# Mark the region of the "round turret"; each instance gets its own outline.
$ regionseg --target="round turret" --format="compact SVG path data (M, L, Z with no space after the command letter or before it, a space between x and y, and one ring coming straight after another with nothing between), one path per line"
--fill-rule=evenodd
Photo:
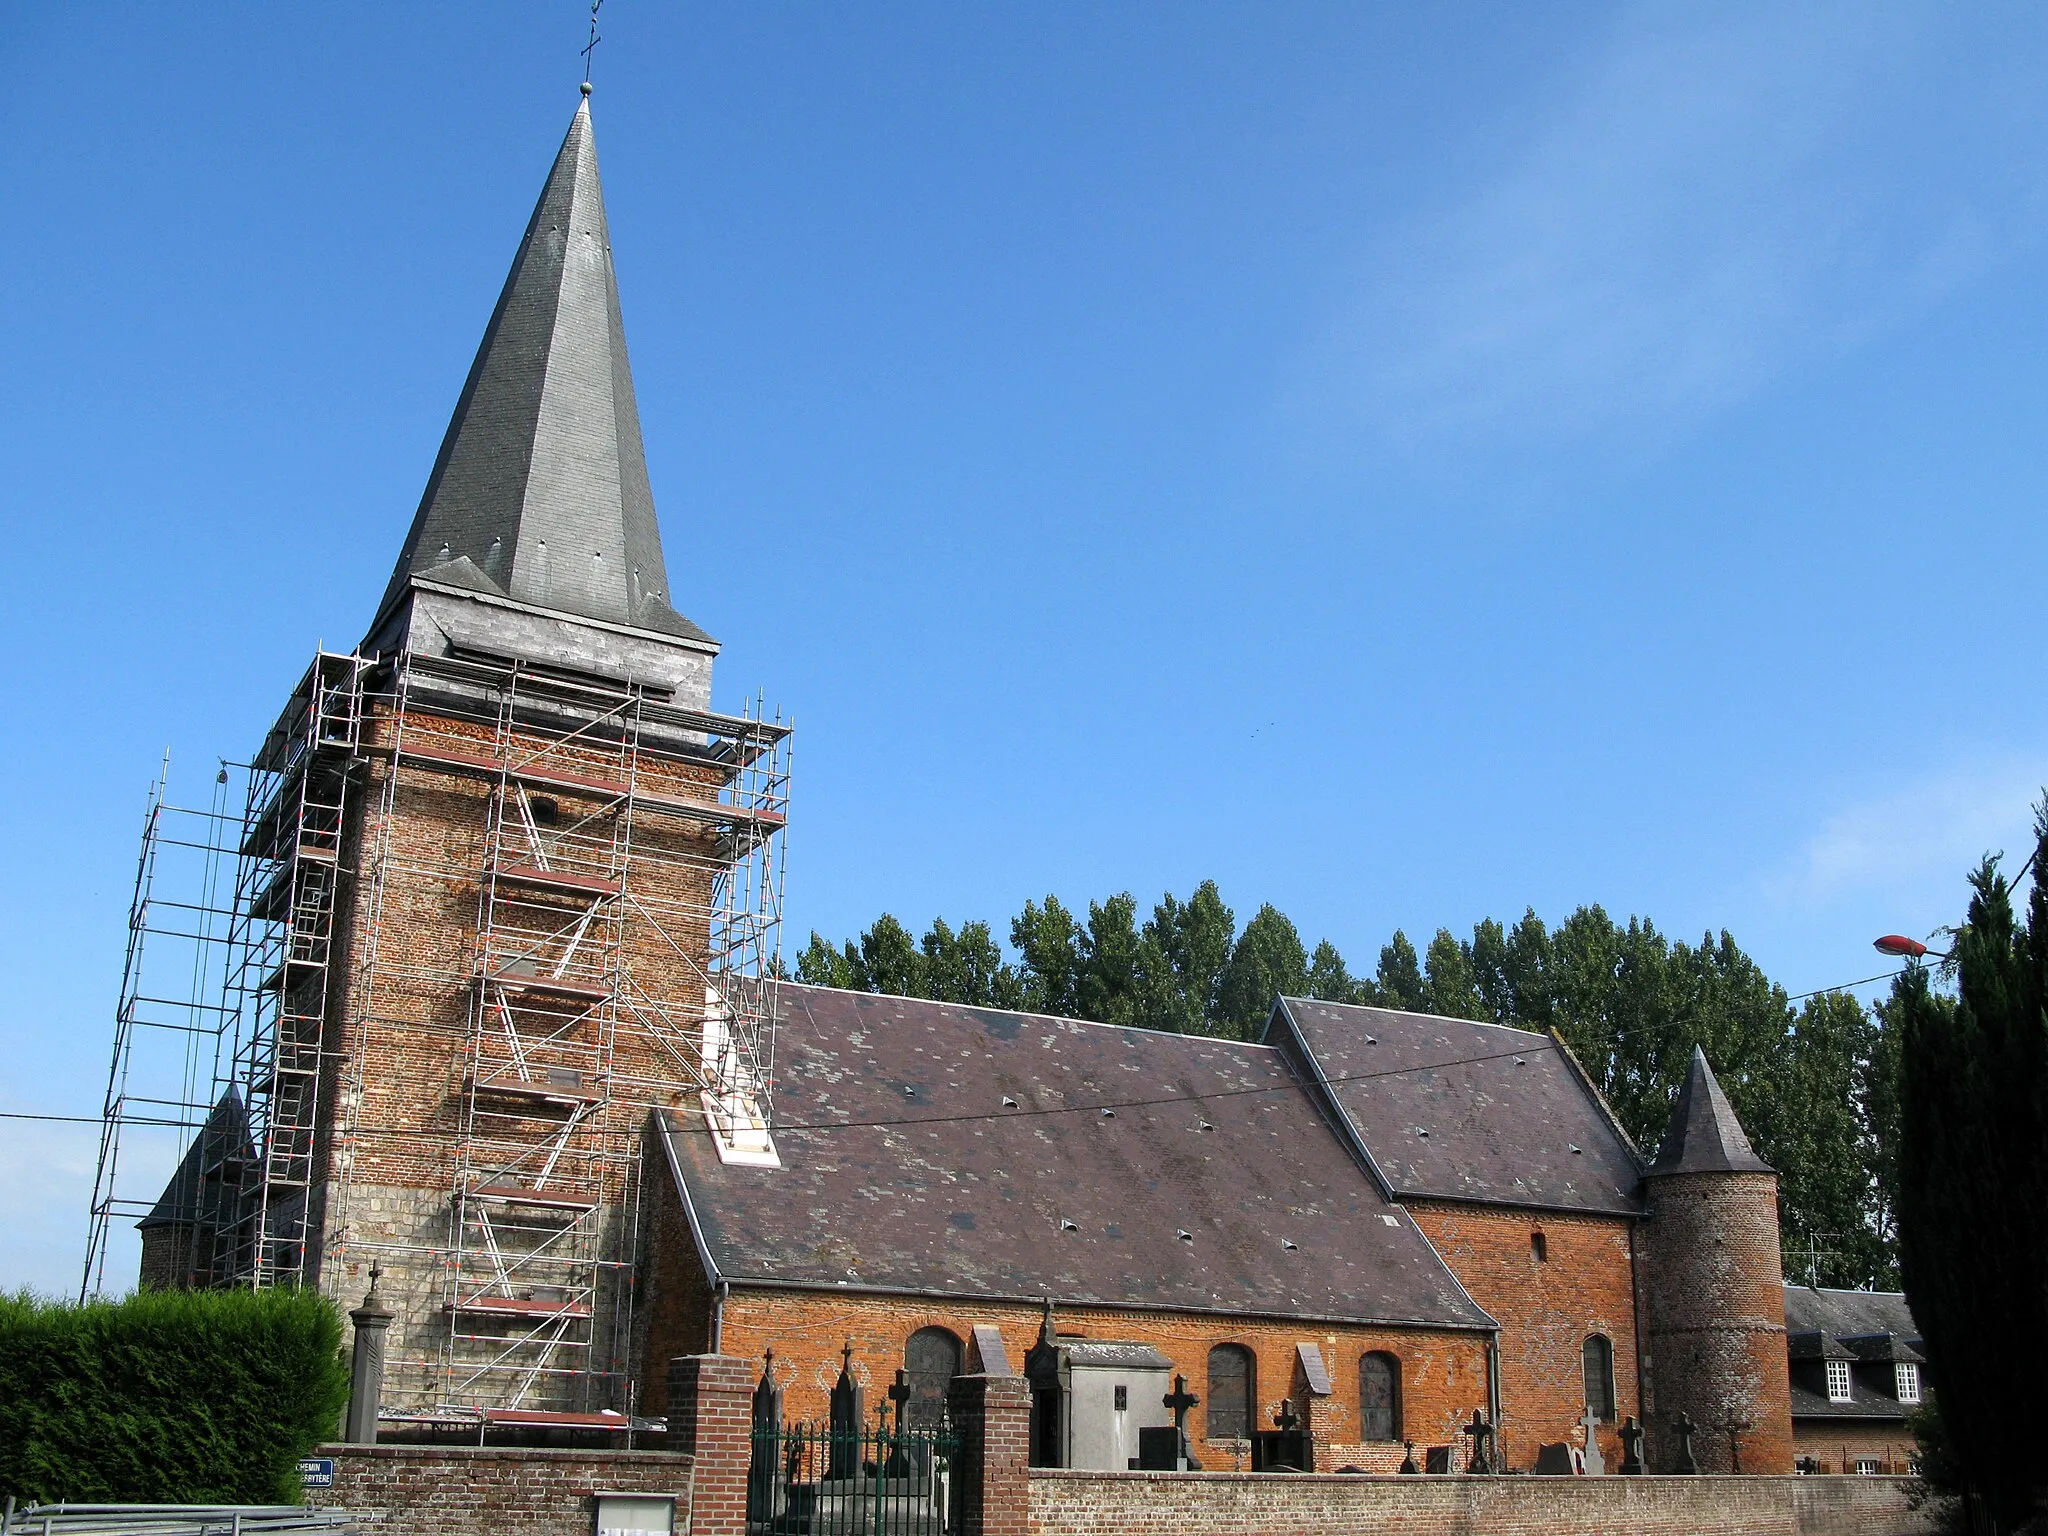
M1794 1470L1775 1171L1757 1157L1702 1052L1697 1047L1660 1154L1645 1176L1648 1216L1641 1229L1640 1263L1649 1466L1653 1472L1788 1474ZM1695 1467L1683 1465L1687 1438ZM1680 1415L1690 1422L1690 1436L1680 1434Z

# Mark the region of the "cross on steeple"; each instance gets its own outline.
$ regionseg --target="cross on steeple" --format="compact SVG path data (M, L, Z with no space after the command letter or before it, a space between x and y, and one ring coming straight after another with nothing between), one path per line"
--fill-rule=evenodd
M598 30L598 16L603 0L592 0L590 11L589 39L581 54L585 62L585 70L583 84L583 94L588 95L590 91L591 63L595 48L602 40Z

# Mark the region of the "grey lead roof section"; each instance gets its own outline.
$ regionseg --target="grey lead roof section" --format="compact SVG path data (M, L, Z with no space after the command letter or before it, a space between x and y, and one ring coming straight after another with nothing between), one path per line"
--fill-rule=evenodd
M379 613L398 603L414 576L510 598L560 613L642 628L702 643L710 637L672 610L627 353L587 99L572 119L471 368Z
M1707 1061L1703 1050L1696 1044L1686 1081L1681 1088L1659 1156L1648 1172L1651 1176L1699 1172L1744 1172L1767 1173L1775 1171L1755 1154L1747 1137Z
M663 1118L696 1229L719 1276L730 1282L943 1293L958 1297L1052 1298L1061 1304L1140 1307L1477 1329L1491 1326L1404 1211L1388 1203L1329 1129L1279 1051L1244 1043L780 983L772 1120L781 1168L723 1164L698 1116Z

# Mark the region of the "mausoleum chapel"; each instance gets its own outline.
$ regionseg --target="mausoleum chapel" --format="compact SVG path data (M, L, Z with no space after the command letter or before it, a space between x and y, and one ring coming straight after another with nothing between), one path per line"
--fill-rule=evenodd
M142 1219L144 1284L307 1283L352 1308L377 1270L390 1325L380 1432L642 1445L662 1427L669 1359L716 1352L749 1361L789 1422L892 1412L935 1423L961 1373L1021 1375L1031 1391L1031 1459L1042 1466L1235 1468L1283 1454L1325 1470L1621 1467L1789 1473L1795 1446L1773 1172L1754 1153L1705 1056L1696 1053L1663 1146L1634 1147L1559 1039L1460 1020L1278 997L1261 1041L1245 1044L776 981L788 727L710 707L718 642L688 619L690 588L672 585L648 480L587 96L547 174L383 595L366 593L362 644L316 655L254 757L236 907L251 1022L174 1177ZM1813 1398L1834 1366L1817 1325L1799 1367Z

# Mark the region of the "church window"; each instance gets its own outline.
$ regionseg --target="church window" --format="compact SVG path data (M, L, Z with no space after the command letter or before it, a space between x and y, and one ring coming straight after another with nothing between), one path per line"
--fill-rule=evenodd
M1395 1441L1402 1439L1400 1389L1400 1363L1395 1356L1381 1351L1363 1355L1360 1364L1360 1440L1365 1441Z
M1547 1238L1543 1231L1538 1230L1531 1233L1531 1249L1534 1260L1538 1263L1547 1262L1548 1255L1547 1248Z
M905 1349L904 1366L911 1395L905 1407L906 1423L920 1427L936 1427L944 1418L950 1380L962 1371L963 1347L958 1337L943 1327L925 1327L910 1335Z
M1828 1400L1833 1403L1845 1403L1852 1400L1852 1382L1849 1362L1845 1360L1831 1359L1824 1362Z
M1895 1365L1895 1380L1897 1400L1902 1404L1919 1404L1922 1398L1919 1368L1917 1364L1901 1362Z
M1208 1357L1207 1437L1211 1439L1248 1439L1252 1428L1252 1406L1255 1401L1255 1367L1251 1351L1240 1345L1224 1344L1211 1348Z
M1588 1336L1582 1347L1582 1365L1586 1405L1600 1421L1612 1421L1616 1414L1612 1343L1608 1338L1597 1333Z

